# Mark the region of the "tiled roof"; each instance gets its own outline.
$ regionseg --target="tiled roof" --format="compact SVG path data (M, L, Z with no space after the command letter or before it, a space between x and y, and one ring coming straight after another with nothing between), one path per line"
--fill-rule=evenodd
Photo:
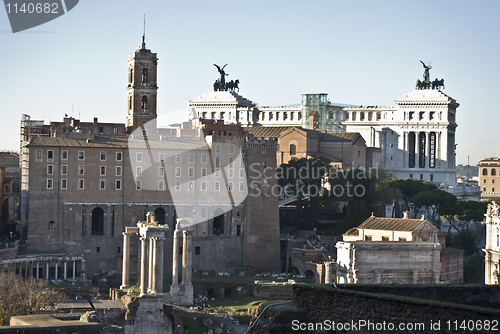
M252 127L247 127L243 128L243 130L249 133L254 135L254 137L261 138L279 138L281 133L284 131L295 128L300 129L302 128L295 126L280 126L276 127L260 126L254 126Z
M355 141L360 135L359 133L355 132L327 132L319 139L322 141Z
M342 235L349 236L359 236L359 230L356 228L352 228L350 229L345 233Z
M147 142L139 138L135 139L131 139L124 137L114 137L100 136L90 140L84 139L78 139L42 136L34 136L31 140L29 146L62 147L103 148L119 148L124 149L131 148L135 149L148 147L152 149L176 149L185 150L206 149L207 145L205 141L199 138L184 138L168 137L163 140L148 140Z
M432 229L439 230L429 222L425 220L419 219L397 218L383 218L379 217L371 216L360 225L356 228L359 229L382 230L397 231L414 231L419 230L425 225L427 229Z

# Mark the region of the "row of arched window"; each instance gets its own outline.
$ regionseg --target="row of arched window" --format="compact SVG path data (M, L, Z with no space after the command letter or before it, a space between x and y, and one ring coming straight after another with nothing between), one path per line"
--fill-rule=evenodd
M483 176L487 176L488 174L488 170L487 168L483 168L482 173ZM496 169L494 168L492 168L490 174L492 176L496 176Z

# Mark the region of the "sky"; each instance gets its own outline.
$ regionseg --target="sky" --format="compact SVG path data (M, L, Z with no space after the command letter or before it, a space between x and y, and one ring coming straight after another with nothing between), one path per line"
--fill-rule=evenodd
M126 114L127 59L129 54L139 48L143 31L143 18L146 13L146 46L158 55L158 114L165 124L188 120L185 110L188 100L208 92L219 75L213 64L227 65L228 80L240 79L240 94L260 105L276 106L300 104L302 93L328 93L330 102L359 105L393 106L395 100L413 90L417 79L422 78L423 70L420 60L431 63L430 79L445 78L444 93L457 100L457 164L476 164L485 157L500 156L500 146L495 142L500 116L495 101L500 73L500 46L498 42L500 2L495 0L471 1L384 1L291 0L215 1L134 1L130 0L112 1L82 0L73 9L57 19L22 32L12 33L6 11L0 7L0 114L0 150L19 150L19 128L22 115L29 114L33 120L61 121L65 113L86 122L96 117L103 122L125 122Z

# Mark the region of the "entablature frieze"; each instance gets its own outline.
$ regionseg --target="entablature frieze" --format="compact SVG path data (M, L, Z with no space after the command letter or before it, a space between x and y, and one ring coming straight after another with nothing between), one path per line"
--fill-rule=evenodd
M447 129L448 128L448 124L436 125L421 125L415 124L417 125L399 125L399 129L405 130L409 130L407 132L410 130L427 131L429 132L433 130L438 130L442 131Z

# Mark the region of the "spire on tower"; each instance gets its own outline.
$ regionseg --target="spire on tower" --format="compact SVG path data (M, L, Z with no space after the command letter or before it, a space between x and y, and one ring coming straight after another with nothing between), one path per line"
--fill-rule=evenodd
M144 14L144 24L143 31L142 40L141 49L146 49L145 42L145 30L146 18L146 14Z

